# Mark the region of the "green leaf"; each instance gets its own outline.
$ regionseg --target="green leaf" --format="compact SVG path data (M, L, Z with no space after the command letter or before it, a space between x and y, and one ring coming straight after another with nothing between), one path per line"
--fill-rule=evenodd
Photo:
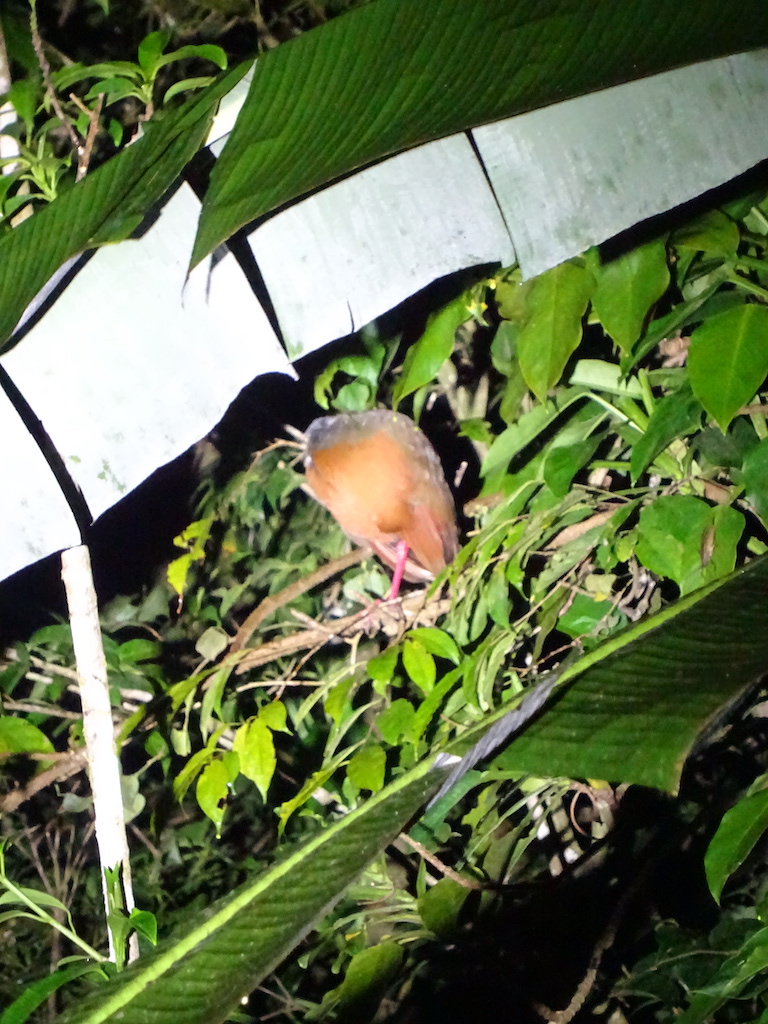
M287 727L287 710L285 704L279 700L274 700L269 703L264 705L259 709L258 718L274 731L288 732L290 731Z
M181 80L173 84L164 94L162 100L162 105L165 106L172 98L185 92L189 92L206 87L213 81L212 76L200 76Z
M605 331L623 351L629 353L641 335L651 307L665 292L669 284L670 278L667 260L665 239L658 239L636 248L600 267L596 274L597 282L592 298L593 307Z
M158 68L180 60L192 58L209 61L215 64L222 70L226 69L228 61L225 51L219 46L214 44L197 44L183 46L168 54L163 55L157 62Z
M376 720L376 725L384 740L388 743L394 745L408 732L413 722L415 711L414 707L406 698L398 698L382 711Z
M138 909L134 908L129 915L128 920L131 927L153 945L157 945L157 921L155 915L148 911Z
M65 92L78 82L92 78L103 79L123 77L136 81L140 80L140 70L133 62L116 61L89 65L71 64L52 75L52 79L54 86L58 91Z
M454 639L443 630L433 627L417 627L409 630L409 637L417 641L428 651L433 655L447 659L458 665L461 657L459 649Z
M689 1006L683 1013L677 1015L676 1020L682 1024L699 1024L712 1019L715 1012L726 1000L738 997L744 987L757 976L763 974L768 966L768 928L762 928L748 939L734 955L727 958L707 983L706 987L694 993Z
M540 3L533 18L528 0L375 0L259 56L259 63L246 103L212 175L193 256L193 264L244 225L299 196L392 153L527 110L624 81L720 55L738 52L768 43L768 17L762 0L747 0L727 6L715 0L700 0L680 29L680 11L663 0L596 0L589 3Z
M243 724L236 732L233 747L239 758L241 773L256 784L263 799L266 803L267 794L276 766L276 756L272 731L260 716Z
M30 752L41 753L52 752L54 748L51 742L45 734L34 725L25 719L0 714L0 754L4 755Z
M768 789L763 789L743 798L726 812L706 852L704 864L710 892L718 903L724 886L733 873L740 867L768 827Z
M743 480L748 500L752 503L763 520L768 522L768 439L765 439L747 452L743 459L742 468Z
M350 691L353 686L355 681L353 676L348 676L335 685L330 691L324 702L324 708L326 713L332 720L337 727L340 724Z
M673 579L685 594L710 581L731 571L735 563L736 545L744 528L744 518L735 510L727 506L712 508L701 499L688 495L673 495L659 497L653 504L644 508L639 517L636 553L641 562L655 573Z
M675 249L688 249L696 252L700 251L729 258L735 257L740 241L740 234L737 224L720 210L710 211L691 221L672 235L671 243Z
M360 807L283 858L274 867L201 912L188 915L178 933L75 1006L62 1018L62 1024L94 1024L120 1020L122 1024L144 1024L150 1018L158 1024L218 1024L225 1021L241 1000L258 985L322 917L371 860L395 838L444 777L444 771L434 771L430 758L363 803Z
M64 904L57 898L43 891L23 886L17 886L18 891L37 906L53 908L68 916L69 912ZM0 905L17 904L21 904L28 905L12 891L8 891L0 894Z
M630 462L631 479L634 484L643 472L664 449L674 440L698 429L701 425L702 407L689 388L685 387L662 398L655 406L647 426L642 436L633 447Z
M711 317L692 333L688 362L689 378L694 394L724 432L739 409L751 400L768 374L768 307L754 304L746 304Z
M582 319L585 313L593 285L593 278L585 267L569 261L544 273L532 281L527 303L528 317L520 332L517 350L521 370L527 384L540 401L544 402L551 387L559 382L569 358L578 346L582 336Z
M398 662L399 654L396 646L391 646L379 655L369 660L366 665L367 672L372 680L384 684L388 684L391 680Z
M137 54L139 64L147 80L152 80L159 66L159 61L170 39L170 33L166 31L156 31L148 34L139 44Z
M418 899L418 910L425 927L444 941L450 941L456 937L460 929L459 917L470 890L450 878L442 878Z
M571 445L558 445L553 447L547 455L543 467L543 477L546 484L557 497L562 498L569 492L574 477L593 456L604 435L596 435Z
M206 738L215 725L214 714L218 719L222 718L221 703L225 686L234 667L234 662L225 660L212 672L205 685L205 690L201 704L200 725L202 734ZM220 644L221 637L218 642L211 645L215 650Z
M347 776L352 784L359 789L367 789L377 793L383 787L386 765L386 756L384 750L378 745L369 744L356 752L351 759L347 768Z
M140 93L135 82L125 78L115 77L100 80L87 92L84 98L86 103L102 94L106 96L106 104L108 105L130 96L140 97Z
M584 389L579 387L570 389L543 405L536 405L517 422L504 430L494 441L481 467L481 474L485 477L490 476L494 471L506 467L508 463L544 431L553 424L568 407L584 398L586 393Z
M403 399L434 379L440 369L453 352L456 328L470 318L466 296L462 294L442 309L430 317L423 335L409 348L403 366L403 371L394 388L392 402L395 410Z
M219 838L221 830L229 788L229 773L221 759L215 758L208 763L201 773L196 786L196 797L200 807L206 815L215 825L217 838Z
M578 361L571 375L570 382L572 386L580 386L594 390L607 392L624 398L643 398L642 387L636 377L625 379L620 368L616 364L594 359L583 359Z
M27 986L22 994L0 1014L0 1024L25 1024L29 1019L32 1013L47 1000L49 996L57 991L63 986L87 973L93 972L102 973L102 968L90 962L73 964L65 968L57 970L53 973Z
M404 640L402 652L403 666L410 679L427 695L434 685L436 676L436 669L433 656L429 653L420 641L408 637Z
M388 941L366 948L355 955L348 966L344 980L335 992L338 1009L344 1019L371 1019L389 983L396 977L404 959L405 954L401 946L394 942Z
M216 626L208 626L195 643L195 650L199 654L207 661L215 661L218 657L228 647L230 639L229 635L220 627Z

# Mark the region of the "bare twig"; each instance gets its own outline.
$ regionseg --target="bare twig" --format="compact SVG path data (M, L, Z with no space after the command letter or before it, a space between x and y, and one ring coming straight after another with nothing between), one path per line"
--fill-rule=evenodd
M31 0L30 28L32 42L44 82L46 93L56 114L67 133L73 148L80 158L83 146L69 118L64 111L60 103L52 82L50 66L46 57L42 40L39 31L36 7L36 0Z
M87 765L85 750L78 750L56 758L56 764L31 780L25 787L14 791L4 797L0 802L0 813L10 813L50 784L57 782L62 782L85 769ZM47 755L47 760L54 760L54 755Z
M236 672L240 674L257 666L313 648L318 648L334 637L347 642L371 629L384 629L392 627L392 608L385 603L331 622L322 623L299 633L268 642L246 653L242 658ZM403 621L409 625L418 622L434 623L440 615L444 614L450 609L450 599L435 595L427 600L424 591L418 591L397 602Z
M2 706L4 710L19 711L34 714L43 714L58 718L74 720L80 720L82 717L80 713L62 710L52 705L40 704L28 701L16 701L9 699L3 699Z
M76 176L76 181L80 181L86 175L90 161L96 137L100 127L99 122L104 100L104 93L99 94L95 108L90 110L74 93L70 93L70 100L88 117L89 126L84 147L78 148L78 164Z
M362 561L371 554L370 549L363 546L319 568L314 572L283 589L278 593L267 597L249 614L230 642L230 651L235 652L241 650L261 623L274 612L335 575Z
M483 889L482 884L474 880L465 878L448 866L443 863L437 856L432 853L422 844L405 833L401 833L399 838L410 846L426 861L438 870L441 874L467 889Z

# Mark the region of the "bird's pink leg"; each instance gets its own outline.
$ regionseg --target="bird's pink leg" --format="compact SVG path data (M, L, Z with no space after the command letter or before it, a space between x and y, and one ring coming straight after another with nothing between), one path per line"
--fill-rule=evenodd
M391 601L397 598L403 577L405 567L409 551L408 543L401 539L397 541L396 550L396 559L390 591L387 600Z

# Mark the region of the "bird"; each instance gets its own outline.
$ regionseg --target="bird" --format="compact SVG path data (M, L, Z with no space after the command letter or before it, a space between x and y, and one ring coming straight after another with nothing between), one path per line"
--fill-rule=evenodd
M307 483L315 499L327 509L354 542L369 545L377 556L394 571L388 601L397 598L403 578L411 582L429 582L453 560L459 548L455 506L438 455L420 428L407 415L383 409L323 416L313 420L306 432L304 465Z

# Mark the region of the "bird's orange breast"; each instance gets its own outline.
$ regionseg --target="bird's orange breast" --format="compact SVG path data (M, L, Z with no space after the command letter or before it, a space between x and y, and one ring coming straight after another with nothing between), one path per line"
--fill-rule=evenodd
M401 539L411 551L405 574L411 581L428 579L440 572L457 552L457 536L454 505L437 456L423 433L407 417L382 411L321 418L311 425L308 434L306 469L308 482L318 501L327 507L344 531L359 543L368 543L387 564L394 565L396 544Z

